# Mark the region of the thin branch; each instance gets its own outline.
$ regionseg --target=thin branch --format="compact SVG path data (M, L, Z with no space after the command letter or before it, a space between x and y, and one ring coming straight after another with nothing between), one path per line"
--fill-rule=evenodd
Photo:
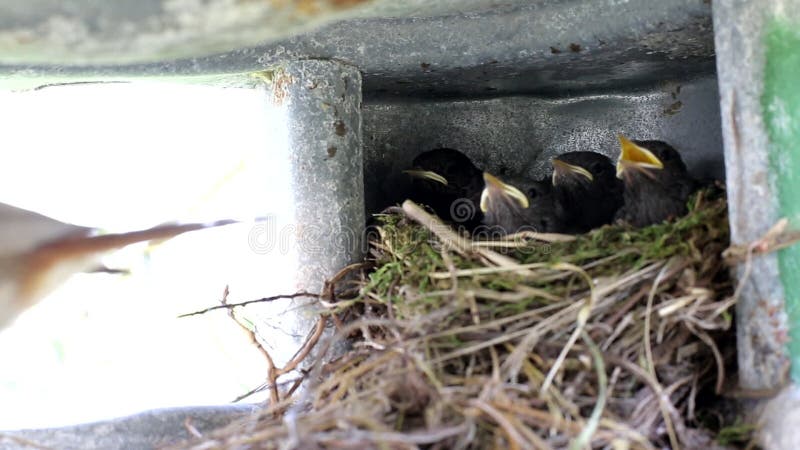
M292 371L304 360L317 344L324 330L327 323L327 316L321 315L318 320L316 328L311 336L304 344L300 352L282 368L277 370L277 377Z
M246 301L239 303L226 303L190 313L179 315L178 318L182 318L187 317L204 314L211 311L222 309L232 309L236 307L249 305L257 303L270 302L281 299L292 299L300 297L305 297L320 298L320 294L302 291L291 294L286 294Z
M270 392L270 397L271 405L275 405L279 400L278 390L276 380L277 376L273 376L276 371L274 361L270 354L257 338L256 333L244 324L235 314L234 310L229 308L227 311L230 318L241 327L248 336L251 342L260 352L266 361L268 368L268 376ZM221 302L222 306L228 306L227 300L229 293L229 289L226 285Z
M233 400L232 403L236 403L241 401L253 395L263 391L271 387L268 382L265 382L245 393L240 395ZM283 387L291 384L293 388L295 384L304 380L305 375L278 383L278 387ZM290 393L292 392L292 388L290 388Z

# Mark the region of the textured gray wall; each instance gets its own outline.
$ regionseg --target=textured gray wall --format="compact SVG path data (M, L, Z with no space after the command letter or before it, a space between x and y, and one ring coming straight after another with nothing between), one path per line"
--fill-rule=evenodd
M780 218L776 187L773 183L769 160L769 138L766 131L762 108L763 70L765 63L764 28L769 18L792 14L797 15L798 1L762 1L724 0L714 7L718 56L722 114L722 126L725 142L732 244L746 245L762 237ZM737 340L740 386L749 389L772 389L782 386L790 357L785 346L785 340L790 326L784 309L785 293L781 282L777 255L773 253L752 259L752 274L742 288L742 294L737 304ZM744 273L743 264L738 271L740 278Z
M57 428L33 430L0 431L0 450L8 450L42 448L65 450L112 450L151 449L181 440L189 440L193 437L186 425L189 424L201 433L208 433L258 411L258 407L253 405L241 404L237 405L159 409L143 412L135 415L104 421Z
M341 16L323 8L319 22L303 15L292 23L285 14L270 15L273 2L149 0L131 9L127 1L43 0L0 0L0 87L20 88L55 82L91 80L128 80L140 77L158 77L230 74L258 71L295 59L332 59L360 68L364 76L364 91L388 97L464 97L510 95L570 95L580 92L647 86L669 79L685 79L714 72L714 53L710 3L702 0L502 0L373 0L364 2L363 19L342 20L304 34L292 35L304 21L309 25ZM257 47L252 37L260 35L264 38ZM333 4L340 0L321 0L314 3ZM235 51L214 54L227 46ZM131 19L127 27L120 23L128 15ZM54 14L60 19L52 23L48 14ZM288 13L297 8L288 7L281 13ZM286 1L291 7L302 2ZM153 63L124 63L149 60ZM99 19L102 26L90 26ZM21 33L25 39L13 39Z
M357 68L336 62L313 60L289 63L284 66L273 82L273 96L276 102L286 103L288 118L289 148L292 182L290 188L294 198L295 218L298 228L296 236L299 242L299 261L298 288L321 293L324 280L330 278L344 266L362 259L360 239L364 228L363 201L363 175L361 97L361 76Z
M522 175L540 177L549 169L549 158L563 152L579 150L595 150L616 158L618 153L617 132L636 139L662 139L677 147L696 176L722 179L724 175L717 83L714 77L708 77L684 82L663 83L651 90L564 98L512 97L478 100L411 102L371 102L364 105L365 200L367 212L376 212L391 203L402 200L408 180L400 171L408 167L414 156L421 151L443 146L458 148L474 159L477 164L497 174Z

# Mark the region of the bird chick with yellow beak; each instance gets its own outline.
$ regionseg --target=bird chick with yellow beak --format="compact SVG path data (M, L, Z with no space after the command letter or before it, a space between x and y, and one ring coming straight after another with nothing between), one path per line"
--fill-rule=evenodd
M567 228L565 232L582 233L612 222L617 211L622 206L622 185L615 175L613 164L607 156L592 151L576 151L562 154L551 160L553 167L552 184L556 203L563 211L563 221Z
M414 201L428 206L441 218L451 223L458 228L464 227L468 232L480 224L482 216L478 207L480 194L483 187L482 172L464 153L452 148L439 148L420 153L412 162L412 168L403 172L412 178L412 191L409 196Z
M551 233L560 232L563 228L555 206L554 199L548 181L540 181L516 182L517 186L502 181L488 172L484 172L483 176L484 184L480 199L480 208L483 214L483 219L481 231L496 236L502 236L525 231L544 233Z
M616 175L624 184L623 205L617 213L617 218L634 226L640 227L663 222L687 214L687 199L695 189L696 183L689 173L678 151L665 142L656 140L640 141L633 141L619 134L620 153L616 166Z

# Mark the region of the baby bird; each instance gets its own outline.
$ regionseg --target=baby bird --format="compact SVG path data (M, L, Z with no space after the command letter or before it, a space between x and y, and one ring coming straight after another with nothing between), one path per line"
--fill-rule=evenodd
M462 226L470 230L481 223L482 215L478 207L483 186L482 171L463 153L453 148L440 148L421 153L412 161L412 169L404 171L413 178L411 200L427 205L441 218L458 226Z
M588 151L577 151L563 154L552 159L553 170L552 183L556 203L561 209L563 222L570 233L582 233L612 222L618 209L623 205L623 184L615 177L614 166L608 157L599 153Z
M616 169L617 176L624 182L624 203L616 217L637 227L642 227L686 215L688 198L695 188L696 183L690 175L678 151L663 141L632 141L619 134L621 150Z
M485 185L480 197L480 208L483 214L483 226L480 230L495 235L503 236L523 231L530 231L542 233L554 233L563 231L563 225L556 209L555 199L549 181L524 181L516 183L519 187L503 182L489 173L484 173L483 178Z

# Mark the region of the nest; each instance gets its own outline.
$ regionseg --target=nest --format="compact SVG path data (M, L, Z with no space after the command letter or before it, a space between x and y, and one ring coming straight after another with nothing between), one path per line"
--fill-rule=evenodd
M334 285L321 298L321 323L335 323L337 332L320 340L314 352L306 351L318 342L320 326L306 345L301 380L282 389L278 377L287 371L271 368L272 403L256 416L184 446L193 448L458 449L712 448L720 427L711 430L701 416L703 408L723 390L735 340L731 324L736 295L722 253L729 245L726 200L719 188L701 191L690 200L690 214L673 222L637 229L609 225L582 236L532 235L513 236L501 241L474 241L459 235L410 201L381 218L370 251L371 269L359 268L358 284L349 299L334 294ZM348 349L334 358L331 349L346 341Z

